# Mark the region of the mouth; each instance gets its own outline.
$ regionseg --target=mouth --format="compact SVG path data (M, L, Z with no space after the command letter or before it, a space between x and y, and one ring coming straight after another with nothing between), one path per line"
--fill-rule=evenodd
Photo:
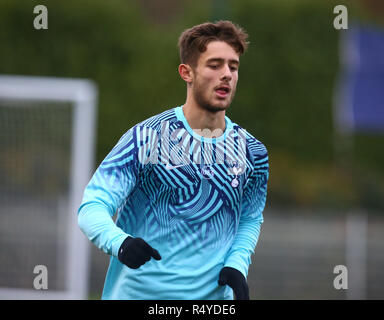
M229 86L225 85L222 85L215 88L215 90L216 94L221 98L226 98L229 94L231 90Z

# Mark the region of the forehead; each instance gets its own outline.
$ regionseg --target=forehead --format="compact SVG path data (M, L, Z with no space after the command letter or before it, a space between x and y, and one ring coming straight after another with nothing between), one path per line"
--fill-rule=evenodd
M203 53L201 53L199 58L199 62L204 62L211 59L215 59L232 60L239 61L239 55L230 45L225 42L221 41L212 41L207 44L206 49Z

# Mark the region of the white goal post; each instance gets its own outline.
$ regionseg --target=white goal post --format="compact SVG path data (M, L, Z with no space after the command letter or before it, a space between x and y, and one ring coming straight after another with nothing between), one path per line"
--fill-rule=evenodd
M77 222L77 210L80 204L84 188L91 177L94 164L95 134L98 92L96 85L92 80L65 78L6 75L0 75L0 299L88 299L89 259L90 249L89 242L81 232ZM34 272L37 265L46 266L47 274Z

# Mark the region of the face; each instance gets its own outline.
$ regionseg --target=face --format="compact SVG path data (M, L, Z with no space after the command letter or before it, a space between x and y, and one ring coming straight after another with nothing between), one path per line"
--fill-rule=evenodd
M193 78L191 84L192 93L195 101L200 107L212 112L216 112L226 110L230 105L235 95L238 78L239 56L233 48L225 42L221 41L213 41L207 44L206 51L199 56L196 67L192 69Z

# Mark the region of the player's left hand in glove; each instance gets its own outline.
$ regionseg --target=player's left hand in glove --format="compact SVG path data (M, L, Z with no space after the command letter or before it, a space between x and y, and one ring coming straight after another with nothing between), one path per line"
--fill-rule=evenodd
M233 268L229 267L224 267L221 271L219 275L219 279L218 284L222 286L223 285L228 285L233 289L236 301L237 300L249 300L249 289L245 278L241 272Z
M141 238L136 238L128 236L121 245L119 249L118 258L120 262L133 269L137 269L148 261L153 257L156 260L161 260L161 257L158 251L150 246L148 243Z

